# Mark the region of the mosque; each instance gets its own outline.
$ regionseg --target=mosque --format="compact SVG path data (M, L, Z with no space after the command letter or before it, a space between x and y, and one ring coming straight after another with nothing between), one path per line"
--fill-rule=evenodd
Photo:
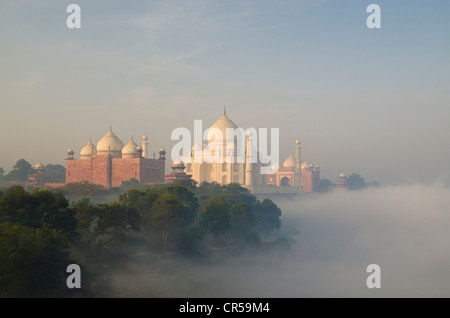
M91 140L80 152L80 159L74 159L74 152L71 147L67 152L66 165L66 183L85 182L102 185L107 188L116 187L120 186L123 181L127 181L133 178L144 184L165 183L165 151L163 147L159 151L159 158L155 158L155 153L152 158L148 158L148 138L145 134L142 138L142 146L137 145L132 137L126 146L113 132L111 127L107 134L94 145Z

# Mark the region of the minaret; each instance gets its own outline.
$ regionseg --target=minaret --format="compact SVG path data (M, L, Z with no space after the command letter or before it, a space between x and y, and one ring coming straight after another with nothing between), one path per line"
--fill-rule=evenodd
M294 186L299 187L301 187L301 154L300 156L301 144L300 142L297 138L296 142L295 157L295 163L294 182Z
M144 134L144 136L142 138L142 156L143 158L147 158L148 152L148 140L149 140L146 134Z
M251 162L253 155L251 148L250 135L251 134L247 134L246 139L246 156L245 175L245 185L248 186L252 187L253 185L253 165Z

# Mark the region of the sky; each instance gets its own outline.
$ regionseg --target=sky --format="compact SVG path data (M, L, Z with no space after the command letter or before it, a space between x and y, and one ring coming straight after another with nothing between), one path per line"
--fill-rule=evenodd
M302 142L302 159L321 166L321 177L336 180L340 172L361 174L368 182L373 180L385 185L396 185L414 182L432 183L437 179L449 176L450 96L449 21L450 1L354 1L322 0L270 1L264 0L114 1L24 1L0 0L0 166L9 171L18 159L23 158L31 163L64 164L67 149L72 146L77 156L90 137L95 143L112 127L116 135L126 144L132 135L137 142L145 132L149 138L150 153L157 152L162 145L169 151L176 142L170 140L171 132L178 127L192 128L194 120L203 119L205 129L218 119L226 105L228 116L240 127L280 128L280 160L294 153L296 138ZM66 7L74 2L81 6L81 29L68 29ZM381 7L381 29L368 29L366 6L375 2Z

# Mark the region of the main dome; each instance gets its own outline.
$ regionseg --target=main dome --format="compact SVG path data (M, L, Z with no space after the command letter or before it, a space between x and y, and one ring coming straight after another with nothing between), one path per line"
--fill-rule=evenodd
M123 142L113 133L111 129L110 130L97 144L97 153L100 154L106 154L110 153L113 155L117 154L117 153L121 155L121 152L124 146Z
M214 131L211 129L218 129L221 131L223 140L225 141L227 128L232 128L233 130L239 127L230 119L225 114L220 118L209 128L207 136L208 136L208 141L211 141L213 136L214 136Z

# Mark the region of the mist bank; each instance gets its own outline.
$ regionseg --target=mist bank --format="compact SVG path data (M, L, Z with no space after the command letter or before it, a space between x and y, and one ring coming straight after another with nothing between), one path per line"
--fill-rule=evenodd
M276 202L282 210L282 228L279 235L288 235L296 241L287 252L260 253L242 258L225 259L212 262L196 262L169 257L148 259L140 257L133 260L133 269L111 275L112 294L121 297L135 296L152 297L450 297L450 255L448 251L450 239L450 189L440 184L429 186L416 184L407 186L372 188L360 191L333 193L290 200L280 200ZM368 264L378 264L381 268L381 289L368 289L366 285Z

